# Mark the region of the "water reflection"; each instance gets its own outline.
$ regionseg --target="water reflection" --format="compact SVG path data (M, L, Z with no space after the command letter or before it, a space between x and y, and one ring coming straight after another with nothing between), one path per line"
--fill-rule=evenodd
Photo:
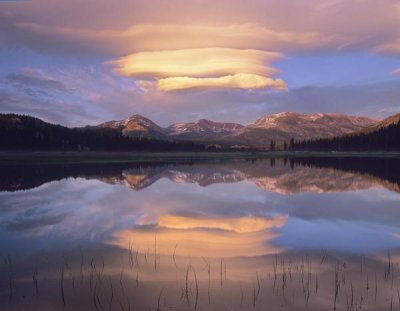
M137 250L144 250L152 248L155 238L162 247L157 251L161 254L173 254L185 256L204 257L206 253L208 258L223 258L245 256L259 256L277 252L278 247L273 245L270 241L280 235L272 229L282 227L287 221L287 215L279 215L271 218L251 217L221 218L223 219L207 217L194 217L167 215L160 215L153 230L139 228L117 232L114 239L110 242L122 248L127 248L130 243L134 244Z
M14 191L31 189L51 181L65 179L70 177L77 178L96 179L113 184L123 184L135 190L140 190L150 186L160 179L166 178L177 183L195 183L204 187L220 183L234 183L244 181L251 181L264 190L288 194L299 192L318 192L323 193L365 189L380 185L394 191L400 192L400 160L396 158L341 158L290 158L225 161L211 161L204 163L171 163L167 162L134 164L123 163L40 165L0 166L2 173L0 177L0 191Z
M281 166L270 166L266 161L260 161L250 165L243 163L237 163L234 165L203 165L181 166L171 168L167 167L160 169L149 168L145 169L130 169L124 170L119 178L103 178L102 180L109 183L116 183L123 184L133 189L138 190L148 187L161 178L167 178L176 183L195 183L203 187L221 183L235 183L243 181L251 182L263 190L268 191L285 194L290 194L300 192L315 192L319 193L338 192L349 190L357 190L369 188L376 185L377 181L368 179L357 174L342 172L332 169L326 169L312 170L302 167L298 167L294 170L289 167Z
M397 294L400 255L399 159L269 159L268 160L195 163L128 164L6 167L0 177L0 257L0 308L14 310L55 310L60 309L83 310L103 310L156 309L243 310L272 308L290 310L324 310L328 309L351 310L361 309L382 310L398 307ZM61 288L64 292L64 302L60 294Z

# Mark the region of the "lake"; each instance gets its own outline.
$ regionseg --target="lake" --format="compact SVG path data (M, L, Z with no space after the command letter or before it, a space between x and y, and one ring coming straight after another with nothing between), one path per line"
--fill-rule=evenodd
M34 165L2 166L0 180L0 310L400 310L400 159L390 158L278 158L274 159L215 161L176 163L172 162L144 163Z

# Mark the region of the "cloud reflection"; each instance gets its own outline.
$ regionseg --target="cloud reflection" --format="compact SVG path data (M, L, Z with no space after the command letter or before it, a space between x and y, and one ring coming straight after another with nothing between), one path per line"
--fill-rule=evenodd
M0 192L0 242L6 251L18 245L26 251L46 247L63 248L96 245L100 248L105 243L126 249L130 243L141 252L154 251L154 240L157 235L157 252L171 256L177 243L177 254L194 256L202 252L216 256L258 256L288 248L318 250L322 247L342 251L376 251L399 245L399 239L392 235L398 231L399 208L399 194L383 188L378 178L364 174L327 169L285 165L278 160L272 167L269 160L252 162L243 161L186 165L146 166L132 167L121 173L125 166L109 167L102 165L100 170L90 167L74 175L77 179L69 178L44 184L34 189L15 192ZM386 171L394 172L395 163L389 162ZM57 166L50 166L53 175L57 177ZM28 185L37 184L31 180L21 180Z
M124 230L116 233L110 243L126 249L132 244L135 250L143 252L147 250L154 252L155 244L159 253L167 255L175 253L176 255L201 257L207 254L207 257L221 258L245 256L260 256L277 252L279 248L271 243L272 238L273 239L280 235L275 229L281 228L287 222L287 215L281 215L270 218L251 217L235 218L203 218L169 215L161 215L158 219L156 226L151 228L139 228Z

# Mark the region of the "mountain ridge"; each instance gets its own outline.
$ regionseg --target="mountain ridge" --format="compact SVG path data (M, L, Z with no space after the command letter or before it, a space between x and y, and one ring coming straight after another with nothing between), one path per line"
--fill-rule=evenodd
M376 123L361 130L362 133L370 133L386 127L400 123L400 113L393 115L386 118Z
M294 149L295 145L302 148L308 147L309 141L316 140L330 139L336 141L339 137L355 135L369 131L373 133L394 125L400 121L400 114L381 120L364 117L322 113L308 114L302 114L291 112L284 112L278 114L266 115L247 125L230 122L217 122L205 119L201 119L195 122L175 123L167 127L162 127L146 117L136 114L121 120L104 122L96 126L88 126L76 128L69 128L59 125L51 124L34 117L11 114L0 114L0 137L3 142L2 149L11 148L41 148L91 150L133 149L133 144L139 148L164 150L174 150L182 148L189 150L214 150L218 149L233 150L243 149L252 150L281 150L287 148ZM387 148L398 144L389 139ZM396 129L392 128L390 136L397 137ZM363 144L367 145L371 143L363 140ZM328 141L327 148L332 148ZM379 138L375 134L377 140L385 138ZM104 146L101 142L108 142Z
M208 143L218 144L224 146L243 146L249 148L268 148L271 140L275 140L282 146L284 141L288 142L291 138L298 140L339 136L363 129L369 126L376 124L380 120L359 116L352 116L334 113L324 113L304 114L293 112L281 112L281 113L266 115L247 125L231 122L217 122L206 119L202 119L192 122L180 122L172 124L166 127L161 127L154 122L147 118L137 114L122 120L112 121L99 124L98 127L118 129L125 135L133 137L142 137L171 140L187 140Z
M331 138L319 138L295 143L293 147L294 150L308 151L395 151L400 150L400 114L396 114L358 131L353 132Z

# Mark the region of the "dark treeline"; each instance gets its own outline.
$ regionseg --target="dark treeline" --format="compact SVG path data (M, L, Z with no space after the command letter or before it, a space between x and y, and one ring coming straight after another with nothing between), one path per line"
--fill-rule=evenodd
M69 128L59 125L49 124L37 118L22 115L10 114L0 114L0 150L46 150L69 151L200 151L205 149L204 146L190 142L174 142L168 141L126 137L118 131L109 129Z
M343 171L373 176L400 186L400 160L396 158L381 158L373 157L375 158L361 157L316 157L304 158L301 157L297 158L291 158L290 163L292 167L298 166L320 168L330 168Z
M396 151L400 150L400 122L381 128L371 132L362 133L346 135L338 137L303 141L294 143L293 150L322 151Z

